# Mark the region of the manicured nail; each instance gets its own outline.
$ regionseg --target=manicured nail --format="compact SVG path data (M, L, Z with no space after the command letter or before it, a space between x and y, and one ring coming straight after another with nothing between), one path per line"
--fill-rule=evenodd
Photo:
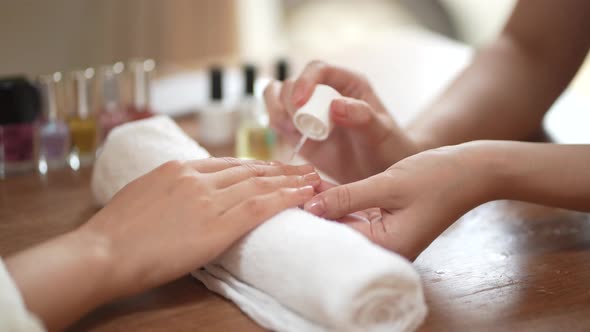
M299 171L304 174L307 174L315 172L315 169L313 165L308 164L304 164L302 165L298 165L297 167L297 171Z
M304 209L309 212L317 216L321 216L325 214L326 213L326 209L325 204L321 197L316 197L304 204Z
M314 187L312 186L305 186L297 189L298 193L302 196L305 197L310 197L314 195L315 191Z
M292 96L292 100L291 101L294 106L298 107L302 106L304 102L303 97L304 99L304 91L303 87L300 86L299 89L295 90Z
M302 177L304 182L315 187L319 185L321 183L321 179L318 173L313 172L305 175Z
M333 102L332 105L332 114L337 117L342 118L347 118L348 116L347 108L342 104L344 103L337 102L339 103Z

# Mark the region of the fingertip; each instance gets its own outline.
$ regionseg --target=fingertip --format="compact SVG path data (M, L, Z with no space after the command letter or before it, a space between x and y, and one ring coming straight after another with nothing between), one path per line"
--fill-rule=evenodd
M315 193L315 189L314 186L310 185L308 185L297 189L297 193L303 201L304 202L312 198Z
M298 108L302 106L306 103L310 96L310 91L309 84L305 81L301 79L297 81L296 81L294 85L293 92L291 100L292 105L296 108Z
M304 204L304 210L314 215L321 217L325 215L326 213L326 203L324 198L322 194L318 195L317 195L310 200Z
M347 119L347 112L345 100L341 98L338 98L333 100L330 105L330 113L333 119L336 120L343 119Z
M337 124L345 126L360 126L368 124L371 118L371 107L363 101L346 98L341 98L333 101L330 110L330 114L333 121Z

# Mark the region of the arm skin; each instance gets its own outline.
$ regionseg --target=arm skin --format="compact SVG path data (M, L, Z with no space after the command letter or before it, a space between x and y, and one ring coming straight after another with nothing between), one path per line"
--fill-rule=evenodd
M504 142L483 141L466 144L465 153L475 169L482 169L481 175L485 177L486 194L484 201L488 201L496 199L507 199L524 201L562 208L590 212L590 145L564 145L541 143Z
M517 4L513 13L500 36L488 46L477 52L471 63L433 104L407 127L408 133L423 149L427 149L481 139L526 140L539 132L544 114L569 83L582 63L590 47L590 2L585 0L520 0Z
M301 205L314 195L314 187L320 184L320 178L311 165L295 166L227 158L210 158L196 161L168 162L127 185L113 197L109 203L80 228L6 258L7 269L20 291L28 310L40 318L48 330L61 330L94 308L109 301L141 292L181 277L212 260L245 234L275 214L287 208Z

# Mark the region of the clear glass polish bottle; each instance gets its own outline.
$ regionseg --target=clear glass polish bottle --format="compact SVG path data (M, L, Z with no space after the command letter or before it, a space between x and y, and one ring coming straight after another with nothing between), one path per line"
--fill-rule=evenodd
M269 119L263 104L255 95L256 68L252 65L245 65L243 70L245 81L245 93L239 108L240 121L238 132L236 138L236 154L237 158L264 160L272 160L276 143L275 134L269 126Z

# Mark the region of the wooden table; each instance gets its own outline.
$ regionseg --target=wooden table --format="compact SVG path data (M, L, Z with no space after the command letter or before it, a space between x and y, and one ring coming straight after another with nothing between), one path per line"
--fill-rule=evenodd
M415 265L423 280L430 313L420 331L590 331L590 215L510 201L499 201L486 204L470 212L443 234L416 260ZM196 280L186 277L179 280L131 298L115 301L93 311L72 327L70 331L263 331L231 303L208 291ZM90 168L76 172L67 170L50 173L45 177L30 175L10 178L0 182L0 255L4 256L74 228L84 222L95 212L89 187ZM413 36L422 45L430 45L442 53L442 58L429 63L434 68L440 66L441 59L449 63L436 78L428 80L433 87L449 78L468 58L468 50L447 41ZM186 130L193 133L194 121L189 118L180 121ZM417 104L404 100L406 113L414 112ZM416 64L422 71L427 70L417 57ZM436 93L434 88L420 94L430 96ZM419 82L405 82L410 86L420 86ZM385 97L386 105L393 106ZM387 52L378 56L386 58ZM409 98L418 94L415 90ZM353 60L348 65L355 67ZM401 114L402 120L409 117Z

